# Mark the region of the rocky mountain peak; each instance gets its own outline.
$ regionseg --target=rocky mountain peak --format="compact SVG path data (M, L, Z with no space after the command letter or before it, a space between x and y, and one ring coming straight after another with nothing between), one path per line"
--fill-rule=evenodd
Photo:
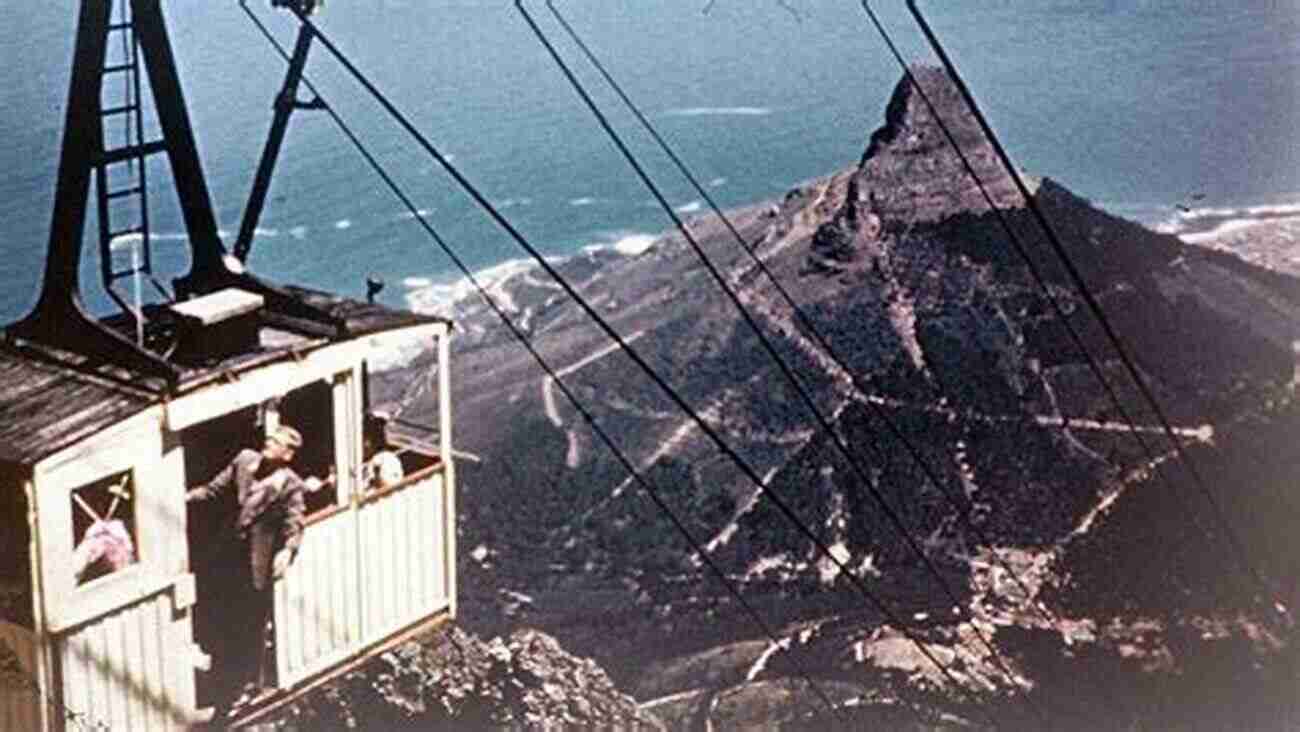
M897 84L886 108L884 125L873 132L857 171L858 197L884 218L917 223L937 221L960 212L982 213L990 208L947 137L951 136L1000 208L1020 206L1021 201L1013 183L999 165L994 151L961 96L956 84L943 69L916 64Z
M892 235L923 225L936 224L963 214L980 215L990 210L985 191L1004 210L1019 208L1024 204L1012 181L998 162L996 154L947 71L933 66L915 65L898 82L886 107L884 124L872 132L860 163L852 173L831 183L826 198L840 203L813 236L808 264L809 271L840 272L871 261ZM961 159L963 155L984 187L983 193Z
M465 466L461 521L462 616L487 635L507 636L525 621L597 661L667 727L830 726L793 660L798 657L859 728L899 728L895 715L912 704L956 721L974 709L947 693L901 630L905 627L982 688L1005 729L1036 729L1042 722L1018 718L1031 697L1066 728L1262 728L1294 699L1294 630L1276 628L1274 602L1300 607L1294 436L1300 429L1291 345L1300 316L1300 281L1114 217L1048 179L1032 184L1034 200L1165 414L1154 415L944 71L918 66L896 88L860 162L730 215L741 241L712 217L694 217L690 228L745 308L745 319L680 236L668 235L637 255L586 253L556 265L680 396L695 406L749 468L745 473L539 274L525 272L499 285L542 353L676 516L647 501L631 476L485 309L461 314L457 357L458 444L484 460ZM410 386L426 381L430 360L402 374L372 374L372 398L401 398L405 420L436 414L435 396ZM787 636L775 644L736 611L733 596L700 567L701 550L676 537L682 527ZM1270 592L1238 570L1218 522L1169 443L1189 454ZM894 619L874 614L790 516L899 609ZM833 430L822 430L770 354L794 372ZM941 118L1005 217L995 216L938 123ZM545 682L524 697L544 722L570 711L549 705ZM969 641L977 626L1011 663L1011 674ZM752 261L752 253L787 291L799 315ZM517 676L489 676L491 695ZM612 715L580 719L617 725Z

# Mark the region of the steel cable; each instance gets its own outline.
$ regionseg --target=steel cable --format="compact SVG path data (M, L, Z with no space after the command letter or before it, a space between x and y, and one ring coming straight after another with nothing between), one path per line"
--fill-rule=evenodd
M971 92L916 4L916 0L907 0L907 7L956 86L965 103L978 123L1009 176L1015 184L1039 228L1043 231L1053 251L1064 267L1072 283L1100 326L1134 384L1157 418L1171 446L1209 506L1233 553L1237 564L1252 578L1265 597L1272 599L1272 608L1285 620L1290 621L1290 613L1278 599L1249 557L1242 542L1213 493L1177 437L1167 416L1139 372L1126 347L1035 199L979 107ZM1200 527L1192 515L1202 533L1212 535ZM1182 502L1178 503L1187 510L1191 509Z
M301 80L322 101L323 107L350 142L412 215L414 221L418 223L452 261L498 318L552 380L628 473L668 518L674 527L766 636L779 648L783 642L715 561L706 552L664 500L657 489L644 478L595 418L533 345L531 341L508 316L464 262L419 212L418 208L347 124L323 98L307 78ZM843 710L834 703L797 658L791 657L796 669L829 710L846 721ZM241 0L241 6L280 55L288 62L289 56L260 21L244 4L246 0Z
M814 322L807 315L777 277L743 237L729 217L714 200L676 152L649 121L555 6L552 0L546 2L558 21L592 64L702 198L732 236L785 301L801 328L810 335L821 350L841 371L856 382L860 376L849 368ZM881 405L867 398L865 404L904 447L909 456L923 472L928 481L938 489L966 526L979 541L991 548L994 542L969 518L973 508L965 495L959 500L912 442ZM993 552L995 562L1009 574L1027 599L1033 595L1022 579L997 553ZM867 444L879 458L884 455L879 443L869 436ZM1034 608L1045 622L1055 622L1042 607L1035 603ZM870 374L860 378L870 384Z
M565 292L679 408L693 420L704 434L717 446L800 532L816 546L818 550L840 569L855 587L918 648L920 652L958 691L965 688L947 666L909 630L831 550L829 546L806 526L786 503L766 486L756 471L656 372L648 364L635 348L629 345L547 260L419 130L392 103L303 13L294 11L301 23L312 32L347 71L384 109L461 187Z
M516 0L515 5L571 84L665 212L671 219L719 287L727 296L785 378L790 383L832 442L885 513L890 522L919 558L953 604L954 610L963 607L955 593L929 558L916 542L898 514L888 503L877 487L873 485L857 458L819 409L805 387L777 351L761 328L674 210L563 60L523 5L523 0ZM1005 660L983 631L972 620L970 628L1013 686L1019 685ZM1045 721L1047 716L1035 708Z

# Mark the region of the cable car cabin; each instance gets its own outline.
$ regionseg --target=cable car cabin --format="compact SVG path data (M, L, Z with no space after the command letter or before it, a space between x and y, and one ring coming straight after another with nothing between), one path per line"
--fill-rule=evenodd
M183 358L180 382L166 395L141 388L129 369L93 364L79 354L11 337L0 344L0 665L0 730L101 729L146 731L185 728L220 706L232 680L251 671L236 667L229 637L252 622L231 606L227 580L239 569L221 546L236 540L232 500L186 504L186 489L208 482L244 448L256 449L281 425L293 425L303 438L290 466L300 475L324 478L316 491L304 493L305 517L297 556L273 587L273 610L261 672L265 689L241 713L244 719L348 668L349 664L455 614L455 478L451 460L447 322L294 288L293 294L338 318L341 336L312 335L285 325L254 294L231 288L170 306L200 324ZM438 424L422 436L378 425L367 404L368 363L387 334L426 336L437 352ZM379 450L390 452L382 486L365 463Z
M381 282L369 282L366 302L270 282L245 268L291 113L322 107L295 97L312 38L303 23L232 252L221 242L159 0L81 0L48 249L40 296L29 314L0 333L0 730L174 730L214 718L226 726L244 725L392 644L456 615L454 472L449 397L449 321L374 304ZM436 353L437 423L405 436L369 412L368 366L386 337L425 338ZM147 173L167 163L189 244L189 270L167 283L153 267ZM96 200L100 281L119 311L104 317L88 313L81 297L82 252L92 189ZM314 0L276 0L297 14L313 11Z

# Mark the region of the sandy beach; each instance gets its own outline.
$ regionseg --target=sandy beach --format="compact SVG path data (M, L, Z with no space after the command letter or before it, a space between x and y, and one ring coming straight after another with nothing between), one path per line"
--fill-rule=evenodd
M1254 222L1236 229L1207 236L1194 234L1181 236L1184 241L1217 250L1229 252L1253 264L1286 274L1300 277L1300 217L1285 217Z

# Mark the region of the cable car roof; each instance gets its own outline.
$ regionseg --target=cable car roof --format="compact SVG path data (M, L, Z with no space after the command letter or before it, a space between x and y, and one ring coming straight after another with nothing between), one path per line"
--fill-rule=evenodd
M58 451L87 438L164 400L164 394L148 387L141 376L119 366L97 363L83 355L6 336L0 340L0 462L27 467ZM289 286L282 288L304 304L327 313L342 325L336 333L322 332L311 324L297 323L266 311L257 314L259 337L256 345L211 362L184 367L178 394L201 387L231 373L244 372L330 344L412 326L451 322L445 319L303 288Z

